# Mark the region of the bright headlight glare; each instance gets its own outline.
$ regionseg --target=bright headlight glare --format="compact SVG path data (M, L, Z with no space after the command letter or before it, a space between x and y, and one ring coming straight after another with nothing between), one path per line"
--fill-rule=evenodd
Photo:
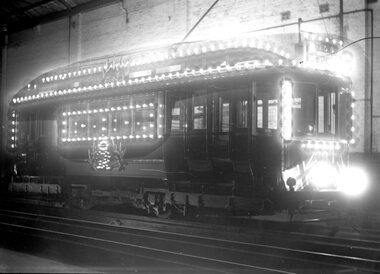
M338 190L339 190L350 196L358 196L362 194L367 190L368 186L368 177L364 170L356 167L350 167L341 170L338 180Z
M316 187L320 189L331 187L334 182L335 181L337 176L337 172L335 168L331 165L325 162L317 162L311 169L308 175L308 180Z

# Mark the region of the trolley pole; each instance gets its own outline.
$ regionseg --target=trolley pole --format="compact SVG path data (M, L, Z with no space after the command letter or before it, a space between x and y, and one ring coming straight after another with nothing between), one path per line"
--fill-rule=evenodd
M301 32L301 28L302 18L298 18L298 43L295 44L295 50L296 56L299 62L304 60L305 53L304 55L304 45L302 41Z

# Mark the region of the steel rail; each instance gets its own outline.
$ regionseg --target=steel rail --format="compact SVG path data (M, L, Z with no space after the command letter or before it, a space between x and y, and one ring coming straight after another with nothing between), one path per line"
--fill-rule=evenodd
M209 237L202 237L191 235L177 234L179 233L161 232L153 231L153 232L168 235L168 236L173 235L189 238L193 238L211 241L217 241L230 244L242 245L252 247L258 247L276 250L280 250L288 252L295 252L307 254L309 255L324 256L331 258L337 258L342 259L359 261L367 263L374 263L376 264L380 262L376 260L366 259L358 257L338 255L324 252L317 252L283 247L249 243L222 239L218 239ZM238 247L233 249L220 246L200 244L197 244L197 246L202 246L208 248L214 248L216 247L230 250L235 252L238 250L242 250ZM162 240L162 237L155 237L143 235L143 236L133 233L117 232L117 233L131 236L148 237L151 239ZM106 229L97 229L90 226L90 229L95 229L99 231L106 232L110 232L115 233L115 231L111 231ZM170 240L179 243L190 244L186 241L181 241L170 239L165 238L166 241ZM102 224L91 222L91 224L104 225ZM36 214L32 214L36 216L41 217L43 216ZM57 219L63 219L67 220L68 218L54 218ZM71 221L79 222L77 220L69 219ZM251 253L249 250L245 250L245 252ZM62 223L56 223L58 224L62 226ZM83 226L75 226L83 228ZM51 218L50 215L46 217ZM83 222L81 219L80 221L82 224ZM85 223L89 223L86 220ZM84 228L89 229L89 227ZM150 229L149 232L152 232Z
M89 240L107 243L136 248L143 249L150 251L165 253L170 255L174 255L209 261L226 264L253 269L264 271L267 271L279 273L293 273L295 272L284 271L271 268L262 267L245 264L229 261L206 257L183 253L184 252L175 252L163 249L148 247L146 246L133 244L110 240L93 237L77 234L63 232L59 232L55 230L44 229L40 228L26 226L1 222L0 224L13 227L33 230L46 233L51 233L64 236L69 236ZM173 261L167 260L168 263Z
M309 234L297 232L283 233L276 231L275 232L278 238L284 237L286 236L289 240L289 235L298 240L300 236L307 237L311 240L304 240L305 242L313 244L323 244L332 246L351 247L356 245L360 245L360 248L365 248L371 251L380 251L372 246L376 247L380 246L380 230L377 231L378 239L377 241L362 239L353 239L352 236L360 236L351 234L347 235L351 238L335 237L313 234ZM63 217L32 213L21 212L10 210L4 210L0 209L0 212L8 212L14 214L26 215L61 220L103 226L107 226L115 228L115 224L110 224L87 220ZM240 241L227 240L216 237L207 237L198 235L181 233L169 231L159 231L156 229L151 229L144 227L140 227L137 229L151 232L158 232L162 234L181 236L199 238L207 240L218 240L230 243L249 245L249 243ZM142 220L150 223L156 223L168 225L183 226L187 228L199 228L195 225L191 227L188 226L188 223L184 223L180 224L174 223L169 224L165 222L160 221L160 219L153 218L149 218L149 220ZM133 225L123 224L117 227L123 228L136 229ZM264 236L274 237L275 235L271 232L260 232L262 237L264 233ZM212 230L214 228L207 227L202 225L200 226L204 229ZM363 243L372 245L370 247L363 246ZM1 215L6 216L6 214L0 214ZM344 242L348 242L345 245ZM325 241L320 241L324 239Z
M110 252L117 253L125 255L131 255L136 256L136 254L134 253L123 251L118 250L113 248L108 248L103 246L75 241L69 240L65 237L64 239L45 235L36 235L38 236L29 233L17 231L17 235L18 234L24 235L30 237L32 236L41 238L54 241L59 241L65 243L77 245L81 246L94 248L107 251ZM170 263L178 263L169 260L161 259L157 259L157 260ZM140 255L137 256L140 257L147 259L152 260L152 257L148 256ZM0 228L3 231L7 231L12 233L16 232L13 230ZM189 266L194 266L185 263L181 263L182 265ZM53 231L55 235L59 235L61 234L56 232L58 231ZM27 229L32 230L34 229L30 227L26 227ZM203 268L199 267L198 267L200 269L208 269L204 267ZM66 236L70 235L66 233L65 236ZM20 228L23 226L17 226Z

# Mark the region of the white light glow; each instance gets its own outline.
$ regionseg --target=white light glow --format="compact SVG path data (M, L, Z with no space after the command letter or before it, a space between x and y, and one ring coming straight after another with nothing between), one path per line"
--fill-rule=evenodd
M282 101L282 118L281 116L282 122L282 137L286 140L290 140L292 135L292 82L289 80L284 80L282 83L281 89Z
M352 75L355 66L354 62L354 58L353 54L349 51L343 51L345 52L340 52L329 60L326 60L326 64L329 70L330 69L340 75L348 76Z
M363 169L355 167L347 167L349 168L342 169L342 170L338 179L338 190L339 190L350 196L358 196L364 193L368 188L369 183L367 175Z
M332 186L336 180L337 176L337 171L331 164L324 162L317 162L311 169L307 177L308 181L312 184L319 189L322 189L327 188Z

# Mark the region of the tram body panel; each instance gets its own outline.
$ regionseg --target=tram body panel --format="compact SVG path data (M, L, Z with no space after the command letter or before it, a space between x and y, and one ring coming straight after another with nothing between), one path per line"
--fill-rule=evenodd
M310 182L311 163L328 160L331 166L345 165L347 161L350 106L352 99L349 94L349 81L324 73L295 68L255 66L253 61L241 62L246 58L250 58L250 52L235 50L184 58L161 64L159 68L149 69L149 65L134 65L134 71L129 67L129 75L120 73L121 69L107 63L107 70L96 66L93 73L85 69L72 88L70 79L52 84L45 82L54 78L40 77L35 81L44 83L33 99L23 95L28 91L24 89L15 97L10 114L20 127L12 133L17 137L17 149L13 142L9 147L15 157L14 165L19 171L14 178L25 176L59 176L63 177L62 189L80 205L85 200L124 200L130 198L141 207L150 208L159 205L158 211L165 210L167 201L181 200L180 210L186 211L186 204L190 200L199 207L211 204L222 196L225 208L234 208L236 204L247 204L244 199L251 199L251 205L274 197L274 193L284 193L290 189L286 184L287 179L296 176L296 191L318 191L322 190ZM226 63L225 59L236 64L207 70L198 69L201 63ZM91 92L101 89L97 96L91 96ZM56 100L50 96L61 96L63 100ZM69 66L62 76L71 73ZM51 88L60 90L52 93ZM92 85L95 80L101 84Z

